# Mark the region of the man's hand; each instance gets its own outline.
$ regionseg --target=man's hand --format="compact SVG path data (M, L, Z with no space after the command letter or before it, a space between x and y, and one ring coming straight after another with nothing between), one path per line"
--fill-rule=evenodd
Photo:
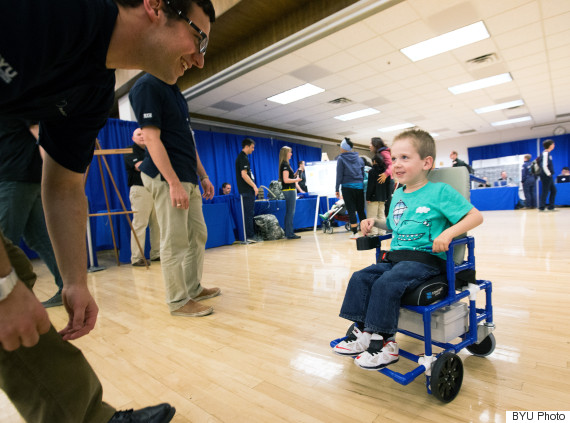
M201 180L202 187L204 192L202 196L203 198L208 199L208 200L213 198L214 194L214 187L209 178L208 178Z
M335 195L337 199L340 199L341 197L339 192L335 192Z
M360 224L360 228L363 235L366 236L371 230L374 226L374 218L368 218L366 219L361 221Z
M256 197L257 197L259 190L256 185L253 189L254 189L255 198Z
M383 183L386 181L387 177L386 173L381 173L383 174L380 174L377 180L377 182L382 184Z
M185 210L189 208L189 198L187 193L183 186L180 182L169 184L171 203L172 207L180 209L185 209Z
M45 309L32 292L19 280L11 293L4 300L0 301L0 343L2 348L7 351L13 351L17 349L21 346L27 347L31 347L37 344L40 336L48 331L50 327L50 323L48 315Z
M62 293L63 304L69 316L69 320L67 326L59 332L65 341L76 339L89 333L94 328L96 321L98 312L98 308L86 285L75 284L63 288Z

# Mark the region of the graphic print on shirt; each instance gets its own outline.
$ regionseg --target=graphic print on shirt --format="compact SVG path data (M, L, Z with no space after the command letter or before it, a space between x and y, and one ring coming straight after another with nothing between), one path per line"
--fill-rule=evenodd
M403 215L408 208L406 204L401 199L395 206L393 212L393 219L397 228L397 236L391 240L393 245L404 246L408 243L413 243L417 245L417 242L426 236L430 243L433 242L431 231L432 227L432 223L430 219L412 219L402 220ZM415 211L415 215L428 213L431 209L428 207L418 207Z

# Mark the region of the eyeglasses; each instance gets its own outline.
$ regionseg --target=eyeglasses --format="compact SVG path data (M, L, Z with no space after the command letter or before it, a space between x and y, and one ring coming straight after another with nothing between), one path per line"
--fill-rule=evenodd
M189 19L178 9L171 5L171 3L169 0L165 0L165 3L173 10L178 14L180 18L187 22L195 31L197 31L201 38L199 45L199 51L201 54L205 54L207 49L208 43L208 38L206 34L195 24Z

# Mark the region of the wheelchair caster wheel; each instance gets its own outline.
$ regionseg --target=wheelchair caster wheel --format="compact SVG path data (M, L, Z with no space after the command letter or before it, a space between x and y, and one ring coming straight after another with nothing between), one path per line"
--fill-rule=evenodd
M463 376L463 365L461 359L455 354L450 352L446 352L437 359L433 365L431 379L431 387L432 393L436 398L445 403L451 402L457 395L461 387Z
M473 344L465 348L472 354L476 356L483 357L490 355L494 350L496 346L496 341L494 335L491 333L486 337L478 344Z
M327 228L327 233L332 234L334 230L335 229L331 226Z
M350 231L351 229L350 224L348 223L346 223L345 226L344 226L347 231Z

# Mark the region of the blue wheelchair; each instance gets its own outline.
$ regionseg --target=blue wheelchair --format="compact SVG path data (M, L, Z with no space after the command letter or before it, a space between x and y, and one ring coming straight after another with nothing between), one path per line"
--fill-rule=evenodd
M386 367L377 371L406 386L420 375L425 372L427 392L446 404L451 401L458 395L462 384L464 371L462 362L457 353L465 347L472 355L483 357L489 355L495 350L496 342L493 334L492 285L490 281L475 279L474 237L464 236L452 241L447 253L446 274L430 279L412 291L406 292L402 300L398 332L424 342L424 353L417 355L400 348L399 355L419 364L409 373L400 373ZM464 195L468 194L462 181L469 180L466 168L437 169L431 172L429 180L447 182ZM377 248L376 260L380 259L380 246L382 240L391 239L391 234L375 238L362 238L359 249ZM485 291L485 308L477 308L476 299L479 291ZM345 339L354 330L354 325L348 329L345 337L331 341L330 346L333 347ZM433 353L432 345L441 348L441 352ZM453 316L453 321L447 322L447 316ZM460 301L468 298L468 303ZM451 340L460 340L453 344Z

